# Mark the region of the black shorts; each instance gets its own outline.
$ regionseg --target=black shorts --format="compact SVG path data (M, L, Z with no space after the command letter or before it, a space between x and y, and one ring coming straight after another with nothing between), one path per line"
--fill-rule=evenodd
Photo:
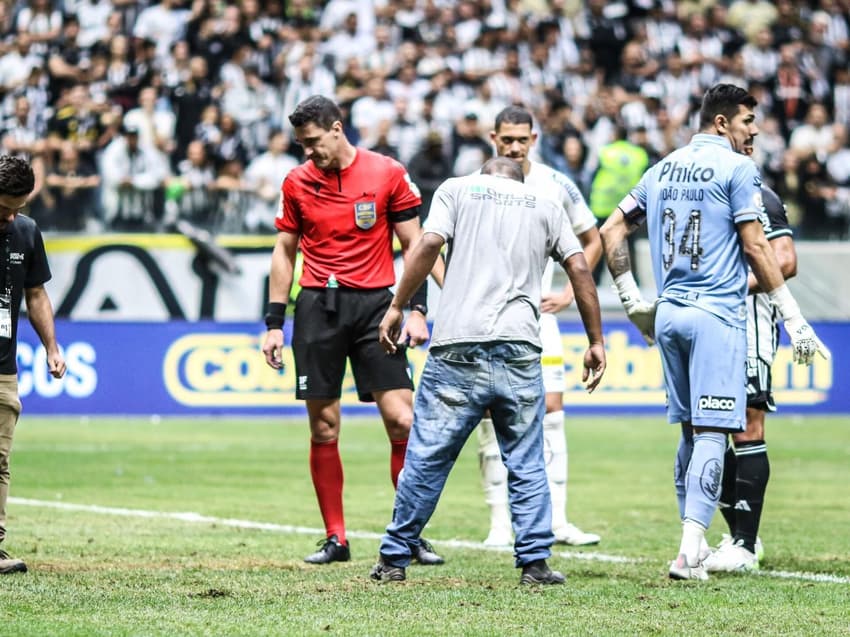
M772 391L772 379L771 366L759 358L753 357L748 357L747 362L747 385L746 389L747 399L747 407L769 412L777 411Z
M333 399L341 396L346 359L350 360L359 399L364 402L374 401L373 392L396 389L413 389L410 370L403 348L393 355L387 354L378 341L378 327L393 297L388 289L364 290L337 288L337 311L333 313L327 311L325 304L326 289L303 288L296 299L292 345L296 371L296 399Z

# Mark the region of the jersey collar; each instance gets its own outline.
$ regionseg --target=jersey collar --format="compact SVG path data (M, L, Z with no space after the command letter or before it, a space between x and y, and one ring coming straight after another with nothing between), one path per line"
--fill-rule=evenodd
M691 142L700 145L715 145L724 147L729 150L733 150L731 144L727 138L717 135L705 133L697 133L692 138Z

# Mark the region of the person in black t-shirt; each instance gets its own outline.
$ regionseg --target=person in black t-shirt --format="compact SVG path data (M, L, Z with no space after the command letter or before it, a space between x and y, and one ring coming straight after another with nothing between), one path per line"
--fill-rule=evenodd
M66 365L56 340L52 305L43 285L51 278L41 233L33 220L18 214L25 206L35 183L33 170L25 160L9 156L0 156L0 544L5 537L5 509L9 488L9 458L14 430L21 410L18 388L16 359L18 318L22 298L26 298L28 316L46 351L46 359L50 374L55 378L61 378L65 373ZM28 569L22 560L12 558L0 548L0 574L24 572Z

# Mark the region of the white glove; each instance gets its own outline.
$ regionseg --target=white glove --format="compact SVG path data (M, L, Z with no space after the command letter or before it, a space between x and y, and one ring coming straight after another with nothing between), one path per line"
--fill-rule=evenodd
M650 303L643 299L631 272L627 272L618 276L614 282L619 296L628 317L639 330L646 343L651 346L655 343L654 335L656 306L656 302Z
M791 340L793 351L793 359L795 363L803 365L812 365L816 353L821 355L825 359L829 359L831 355L828 349L816 335L813 329L801 315L797 315L784 321L785 328Z
M817 352L825 359L829 359L831 355L829 351L816 335L814 331L803 317L800 310L787 285L783 285L769 293L770 300L777 309L784 322L785 328L791 340L793 349L793 359L795 363L803 365L811 365Z

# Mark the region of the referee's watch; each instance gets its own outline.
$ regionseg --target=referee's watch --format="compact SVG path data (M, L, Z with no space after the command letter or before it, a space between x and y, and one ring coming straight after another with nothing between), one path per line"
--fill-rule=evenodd
M428 311L428 309L426 305L421 304L417 304L412 306L411 306L410 310L415 311L420 313L424 316L427 317Z

